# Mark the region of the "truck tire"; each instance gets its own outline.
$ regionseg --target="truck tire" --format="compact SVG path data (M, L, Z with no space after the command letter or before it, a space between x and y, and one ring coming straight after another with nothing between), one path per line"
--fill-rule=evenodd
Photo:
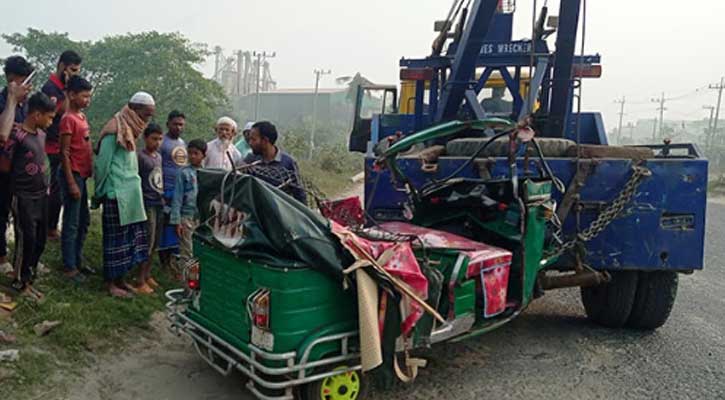
M635 271L619 271L615 272L610 272L611 276L611 282L592 287L581 288L581 299L589 319L600 325L611 328L622 328L628 320L634 303L637 286L638 273Z
M639 272L638 285L632 310L627 322L627 326L634 329L653 330L662 326L667 320L673 307L677 293L678 285L678 273L671 271L656 271L652 272Z

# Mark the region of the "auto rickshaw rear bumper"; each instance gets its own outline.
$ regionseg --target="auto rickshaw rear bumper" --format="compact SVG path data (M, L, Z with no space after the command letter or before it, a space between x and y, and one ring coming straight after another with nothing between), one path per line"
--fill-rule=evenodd
M312 340L299 357L297 352L275 353L263 351L249 342L247 353L232 345L187 315L185 311L191 300L184 289L176 289L165 292L168 301L166 306L170 329L176 335L184 334L192 339L195 348L200 357L222 375L229 376L235 369L249 378L247 388L258 398L264 400L293 400L296 387L349 371L361 370L359 353L351 352L349 346L350 339L358 335L357 331L348 332L323 336ZM331 342L339 343L340 352L336 355L312 361L310 356L314 347ZM347 365L347 369L333 368L341 364ZM275 363L285 365L281 367L269 367Z

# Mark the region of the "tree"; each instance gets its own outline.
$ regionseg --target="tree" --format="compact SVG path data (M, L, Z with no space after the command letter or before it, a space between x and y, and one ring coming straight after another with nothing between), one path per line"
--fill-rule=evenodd
M228 111L228 101L221 87L215 82L206 78L195 67L201 64L209 54L206 45L193 43L179 33L169 33L149 32L112 36L94 42L72 41L67 33L47 32L29 28L26 34L17 33L1 36L12 46L14 51L23 53L39 70L44 78L54 70L59 54L66 49L77 50L84 57L83 74L94 84L94 93L91 107L87 111L93 132L97 134L106 122L126 103L133 93L142 90L152 93L157 103L157 114L155 119L163 125L167 114L174 108L187 114L187 138L212 138L212 126L220 113ZM36 85L41 84L42 80L36 80Z
M37 77L34 81L37 87L42 83L41 77L45 77L55 71L58 58L61 52L65 50L73 50L81 54L85 54L90 46L90 42L84 42L74 41L70 39L68 34L55 32L47 33L38 29L29 28L26 34L16 33L2 36L5 41L12 46L14 51L23 53L38 71Z

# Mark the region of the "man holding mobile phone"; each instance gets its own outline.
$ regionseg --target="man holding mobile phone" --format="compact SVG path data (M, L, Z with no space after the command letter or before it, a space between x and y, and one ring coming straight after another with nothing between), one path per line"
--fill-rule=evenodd
M51 74L41 90L56 104L56 114L53 123L47 131L46 145L45 149L50 163L50 187L48 203L48 239L59 239L58 224L62 203L60 191L59 174L61 162L59 128L60 121L66 110L66 85L72 76L78 75L81 70L82 57L74 50L66 50L60 55L55 72Z
M12 56L5 59L4 71L8 86L3 89L0 94L0 131L9 133L13 125L23 123L27 115L28 108L26 101L18 101L8 89L11 84L24 90L17 90L29 94L30 86L24 81L33 73L34 69L26 59L20 56ZM7 264L7 247L6 234L9 217L12 194L10 190L10 159L4 151L4 143L0 143L0 189L0 234L0 266ZM6 110L6 105L14 108L14 117L6 118L12 110Z

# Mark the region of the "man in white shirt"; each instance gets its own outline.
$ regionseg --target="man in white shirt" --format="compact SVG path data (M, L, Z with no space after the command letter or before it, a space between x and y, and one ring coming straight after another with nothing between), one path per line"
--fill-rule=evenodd
M207 143L207 151L203 166L206 168L220 169L229 171L242 164L243 158L240 152L233 144L233 140L236 134L237 129L237 125L235 121L228 117L222 117L217 122L215 127L217 138Z

